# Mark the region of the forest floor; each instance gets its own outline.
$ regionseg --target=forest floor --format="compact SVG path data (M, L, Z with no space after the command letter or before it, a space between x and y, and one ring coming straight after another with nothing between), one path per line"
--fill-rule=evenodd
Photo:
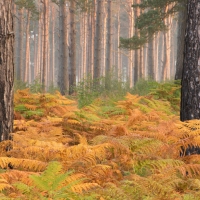
M29 89L19 90L15 94L15 114L13 140L2 142L0 146L0 166L2 170L0 174L0 199L75 199L124 200L196 200L200 199L200 158L197 148L200 144L200 121L196 120L185 122L180 122L178 112L180 101L174 94L178 88L171 87L166 95L162 89L145 96L134 95L127 93L123 100L114 102L107 98L98 98L91 104L80 109L78 107L77 102L61 96L58 92L54 94L31 94Z

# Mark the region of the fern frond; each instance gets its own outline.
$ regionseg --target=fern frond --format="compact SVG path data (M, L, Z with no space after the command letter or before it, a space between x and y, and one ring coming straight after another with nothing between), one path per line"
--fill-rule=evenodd
M72 191L78 193L82 194L84 191L87 191L92 189L96 187L98 187L100 186L96 183L82 183L80 184L79 184L72 186Z
M177 172L178 172L184 177L196 177L200 175L200 164L184 164L184 165L176 167Z
M138 140L132 140L130 146L131 150L134 152L141 154L148 154L146 155L150 154L154 155L160 150L158 150L163 144L162 142L158 140L145 138L145 139L140 140L136 139Z
M71 174L70 172L70 176L66 177L65 182L65 184L70 184L70 183L75 181L78 180L85 180L86 179L86 175L82 173L74 174L75 173Z
M0 144L0 156L5 156L6 155L8 150L10 150L13 146L13 142L10 140L4 140L6 141L1 141Z
M108 133L108 135L116 136L129 135L129 132L127 128L125 127L127 126L121 125L115 125L115 127L114 125Z
M83 136L77 133L74 134L78 137L78 139L79 143L85 145L89 144L88 143L86 137Z
M183 157L183 161L188 164L193 164L191 163L196 164L200 164L200 155L188 155L190 156L185 156Z
M36 105L24 104L24 105L26 109L35 111L37 108L37 106Z
M46 168L47 164L44 162L39 161L35 160L26 159L14 158L4 157L0 157L0 167L4 169L10 168L8 167L11 166L14 168L23 169L31 171L42 171Z
M31 192L33 188L33 186L29 186L21 182L17 182L13 184L14 186L24 194L29 195Z
M0 174L0 177L6 180L10 183L12 183L18 181L22 181L23 183L30 184L30 179L28 178L31 173L17 170L11 170L13 171L8 171Z
M0 181L0 192L4 191L2 190L13 188L6 180L1 178Z
M163 185L158 182L153 180L154 179L141 177L140 176L132 175L132 179L134 184L137 189L138 186L138 189L144 191L144 195L145 193L151 196L155 195L159 199L170 199L170 196L174 194L172 191L173 191L171 187L165 188L167 187L163 187Z

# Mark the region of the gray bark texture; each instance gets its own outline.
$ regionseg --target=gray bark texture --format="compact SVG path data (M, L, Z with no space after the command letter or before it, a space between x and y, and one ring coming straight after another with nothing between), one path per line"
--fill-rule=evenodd
M10 139L10 133L12 132L13 128L13 90L14 70L14 61L13 63L14 57L14 38L13 27L12 4L13 0L0 0L0 141Z
M181 109L180 116L182 121L194 119L200 119L200 25L200 4L199 0L188 0L187 11L187 18L188 16L187 22L185 38L184 58L183 67L182 86L181 91Z

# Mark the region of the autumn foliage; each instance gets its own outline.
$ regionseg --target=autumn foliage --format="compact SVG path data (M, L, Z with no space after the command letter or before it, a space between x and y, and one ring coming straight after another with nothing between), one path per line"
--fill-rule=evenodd
M123 100L113 103L98 97L91 105L78 109L76 102L61 96L58 92L54 94L31 94L27 89L17 91L15 95L15 115L13 141L5 141L0 144L0 188L1 192L0 199L68 199L131 200L152 199L161 200L198 199L200 195L200 158L197 152L191 151L188 155L188 148L197 148L200 144L200 122L196 120L180 123L176 108L180 102L164 98L160 95L155 96L156 91L146 96L133 95L128 93ZM160 94L161 90L156 92Z

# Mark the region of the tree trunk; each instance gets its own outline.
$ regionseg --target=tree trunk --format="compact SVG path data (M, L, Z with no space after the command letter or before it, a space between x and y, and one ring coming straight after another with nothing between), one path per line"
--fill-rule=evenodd
M70 35L70 48L69 52L70 62L69 79L69 94L73 94L74 90L74 86L76 85L76 32L75 15L75 2L76 1L72 0L70 2Z
M129 53L128 63L127 78L131 89L133 87L134 83L134 67L133 69L135 62L135 50L130 50ZM134 22L135 24L134 19L135 21L134 16L134 11L132 7L131 7L133 3L133 0L130 0L128 1L129 7L128 13L129 17L129 38L131 38L134 34L135 30L134 29Z
M135 55L134 66L134 86L137 82L139 78L140 79L141 78L140 73L141 69L140 60L140 50L138 49L139 50L135 50L135 54L134 57ZM140 13L140 9L139 8L135 8L134 11L134 16L135 20L139 17ZM135 29L134 33L135 31L134 35L139 36L139 33L137 29ZM138 4L141 3L140 0L136 0L137 5Z
M108 0L107 11L108 14L107 19L107 32L106 49L106 62L105 79L106 77L105 84L105 88L109 90L111 85L111 74L112 58L112 3L111 1L113 0Z
M27 17L26 30L26 53L25 62L25 66L24 81L28 83L29 83L29 76L30 70L29 72L30 58L30 46L29 39L30 33L29 35L30 23L30 12L28 9L27 13Z
M24 78L23 74L24 70L23 67L24 69L24 61L23 57L24 57L23 45L23 41L24 27L23 23L24 23L23 9L22 7L19 11L19 32L20 34L19 39L20 37L19 48L20 53L19 62L19 76L21 81L25 80L22 78Z
M101 75L99 76L104 76L105 78L106 66L106 45L107 31L108 33L107 26L107 22L106 24L108 16L107 3L104 1L102 5L103 7L103 11L102 9L103 14L104 18L103 16L102 23L103 23L102 26L102 36L100 37L102 37L101 41L102 39L101 46L102 44L101 50L102 48L101 55Z
M53 20L52 25L52 55L51 53L52 60L51 71L52 71L51 75L51 79L54 86L54 76L55 70L54 72L55 68L55 51L56 53L55 48L55 19L56 21L55 12L55 8L53 5L52 10L52 22Z
M94 69L94 49L95 33L95 27L96 11L95 13L96 7L96 0L93 1L93 5L90 15L91 24L90 26L89 37L88 39L89 41L91 37L91 43L90 41L88 45L89 51L89 65L88 63L89 67L89 73L93 79Z
M178 24L177 47L177 54L176 67L175 80L181 79L182 77L183 62L183 58L184 54L183 55L184 50L184 46L185 32L186 27L187 13L187 9L188 8L184 7L183 10L179 11L178 18ZM184 4L182 5L184 6Z
M98 87L100 81L96 80L100 78L101 70L101 47L102 25L102 8L103 0L99 1L99 0L97 2L97 6L96 23L95 37L94 52L94 78Z
M184 56L183 67L182 88L181 89L181 110L180 115L181 121L183 121L193 119L200 119L200 30L199 26L200 12L200 4L199 0L188 0L187 11L187 16L188 16L186 29L185 40Z
M153 80L155 79L155 71L154 66L155 68L154 63L154 51L153 38L149 41L148 46L148 61L147 65L148 69L148 76L150 77L147 77Z
M49 0L44 0L44 11L43 9L44 23L43 25L44 29L44 34L43 39L44 37L43 46L43 61L42 78L42 88L43 92L46 92L47 80L47 71L48 59L47 61L48 57L48 49L49 33L49 23L48 25L49 21L48 19L49 15Z
M120 31L121 27L120 24L120 5L118 5L117 21L117 77L118 81L121 81L121 75L122 69L121 69L122 67L121 62L122 58L121 51L119 48L120 42Z
M20 53L19 49L20 45L20 34L19 30L20 24L19 16L19 12L18 8L16 4L14 4L14 12L16 16L14 19L14 24L15 40L15 44L14 51L15 59L14 57L15 69L15 76L16 80L20 80L20 68L19 63L20 57Z
M68 88L68 43L67 45L68 39L68 34L67 21L68 23L67 16L67 10L66 3L64 0L64 2L60 4L60 49L60 58L59 75L59 83L61 94L63 95L67 94Z
M0 141L10 139L10 133L12 132L13 128L13 91L14 69L14 61L13 63L14 57L14 40L13 23L13 19L12 12L13 14L12 5L13 0L0 0Z

